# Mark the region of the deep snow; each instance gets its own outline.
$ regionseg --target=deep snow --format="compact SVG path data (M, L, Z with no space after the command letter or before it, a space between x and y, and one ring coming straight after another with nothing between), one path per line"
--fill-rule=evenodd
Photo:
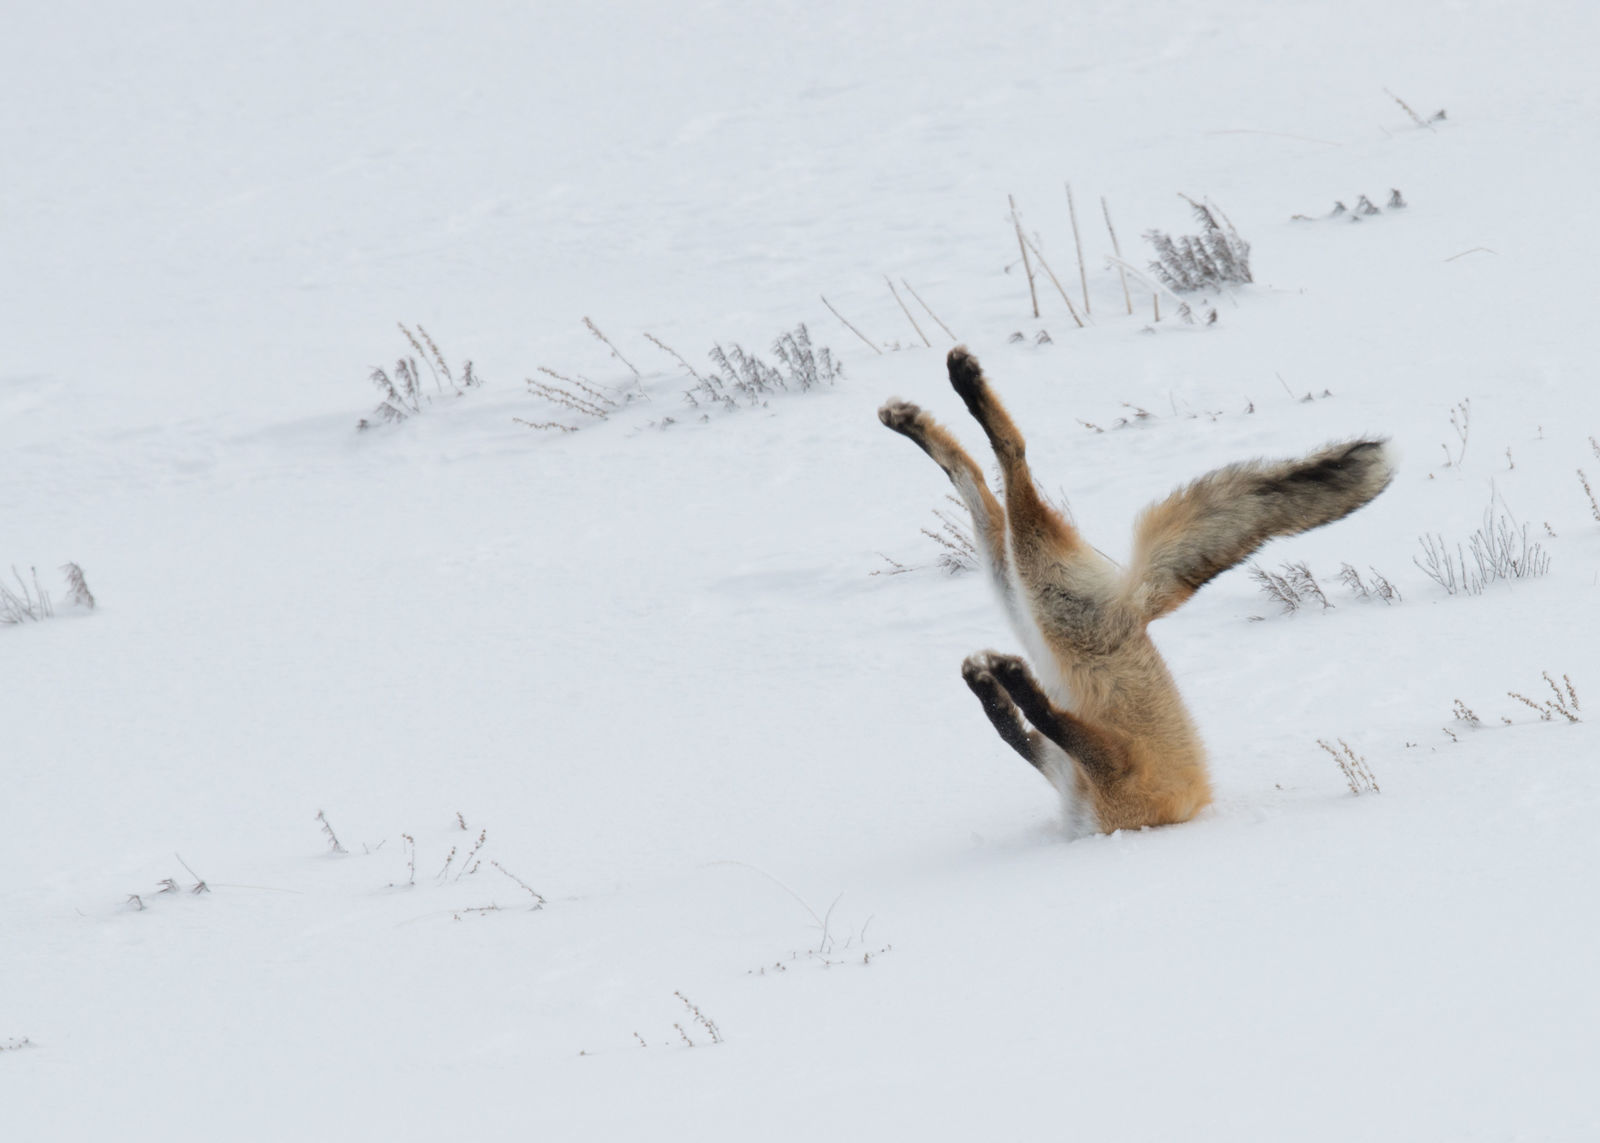
M1591 6L1311 4L852 5L377 6L32 5L7 14L1 120L0 567L80 563L101 605L0 631L7 677L0 851L0 1123L17 1139L808 1137L1509 1140L1596 1138L1594 723L1545 722L1506 692L1544 698L1546 670L1599 711L1600 528L1574 470L1600 480L1587 206L1600 168ZM942 333L925 349L882 282L906 279L980 357L1030 439L1030 461L1094 543L1121 559L1136 509L1213 465L1379 431L1402 450L1401 477L1370 509L1257 557L1308 562L1336 606L1281 616L1240 568L1153 629L1211 748L1218 803L1187 826L1065 842L1050 789L996 739L957 675L963 655L1012 641L980 578L936 568L942 475L873 416L891 394L922 402L979 444L944 379ZM1212 295L1214 327L1125 315L1098 208L1105 195L1130 261L1147 260L1141 230L1193 231L1180 191L1219 202L1254 247L1255 285ZM698 421L681 368L642 337L653 332L704 371L714 342L758 351L800 321L845 363L837 386ZM1464 541L1494 497L1552 556L1549 575L1449 597L1412 564L1425 531ZM406 350L395 321L425 325L454 365L469 356L488 384L398 425L356 433L377 399L365 376ZM1063 181L1071 180L1089 255L1093 326L1076 330L1047 279L1033 319L1005 205L1011 193L1068 291L1077 292ZM572 435L523 427L562 414L524 392L539 365L648 395ZM1401 603L1356 602L1335 580L1343 561L1393 580ZM1363 754L1382 789L1353 798L1319 738ZM1354 223L1321 215L1395 186L1411 205ZM589 315L645 374L639 384L582 325ZM822 294L887 349L873 354L821 306ZM1448 417L1471 402L1465 450ZM716 1044L674 992L718 1025Z

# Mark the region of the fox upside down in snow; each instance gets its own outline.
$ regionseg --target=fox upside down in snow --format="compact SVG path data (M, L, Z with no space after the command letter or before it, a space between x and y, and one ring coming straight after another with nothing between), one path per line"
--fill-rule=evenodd
M993 496L979 468L946 428L913 403L891 400L878 411L883 424L917 444L943 469L973 517L975 545L1043 682L1020 657L987 652L969 656L962 674L1000 736L1104 831L1188 821L1212 800L1204 749L1168 669L1145 630L1151 621L1174 610L1211 579L1245 559L1271 537L1298 534L1342 518L1378 496L1393 478L1393 463L1385 440L1365 439L1333 444L1297 461L1235 463L1206 474L1139 515L1130 567L1124 570L1098 552L1040 497L1028 467L1023 438L969 351L957 346L946 362L952 386L985 432L999 462L1004 501Z

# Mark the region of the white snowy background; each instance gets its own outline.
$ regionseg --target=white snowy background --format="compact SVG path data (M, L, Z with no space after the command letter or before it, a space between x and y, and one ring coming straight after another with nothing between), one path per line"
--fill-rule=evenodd
M848 3L95 4L8 4L0 47L0 569L37 567L56 617L0 629L0 1134L12 1140L711 1139L1596 1139L1600 527L1575 470L1600 481L1594 193L1600 178L1600 17L1592 3ZM944 381L945 336L912 301L931 349L897 308L883 277L908 283L976 353L1030 438L1030 460L1093 542L1120 559L1137 508L1214 465L1365 432L1392 436L1403 460L1393 488L1348 521L1262 551L1260 567L1305 560L1335 606L1283 614L1239 568L1154 629L1212 751L1217 804L1186 826L1066 841L1051 789L996 738L957 673L967 652L1015 646L982 579L938 567L942 474L873 415L891 394L919 401L981 444ZM1195 232L1183 193L1216 201L1253 245L1254 284L1204 295L1218 322L1187 327L1136 283L1128 316L1099 205L1104 195L1131 263L1149 262L1141 231ZM759 353L802 321L845 367L836 386L702 418L681 396L693 380L646 332L706 372L713 344ZM1449 596L1414 564L1424 533L1463 545L1493 503L1549 553L1549 574ZM486 384L371 432L371 369L412 353L395 322L425 326L455 370L469 357ZM1007 201L1081 306L1066 184L1071 181L1086 255L1092 324L1078 330L1048 278L1033 318ZM620 402L603 422L531 397L539 366L589 378ZM1550 700L1541 672L1572 680L1584 721L1546 720L1507 692ZM1320 740L1348 742L1382 787L1355 797ZM1389 578L1400 602L1358 601L1336 579L1342 562ZM1410 205L1355 222L1329 211L1395 189ZM99 606L72 607L57 566L80 564ZM822 294L885 352L875 353L822 307ZM643 379L588 332L591 317Z

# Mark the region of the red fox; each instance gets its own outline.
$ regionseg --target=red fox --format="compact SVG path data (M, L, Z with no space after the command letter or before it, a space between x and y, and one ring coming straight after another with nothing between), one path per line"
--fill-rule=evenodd
M1298 534L1340 519L1374 499L1394 478L1393 461L1385 439L1364 439L1332 444L1299 460L1237 462L1204 475L1139 515L1130 567L1123 569L1096 551L1038 493L1026 460L1024 439L969 351L957 346L948 356L949 382L988 437L1002 470L1003 502L991 492L978 466L948 430L915 405L893 399L878 411L882 423L919 446L945 471L973 518L975 544L1040 677L1018 656L984 652L968 657L961 672L1000 737L1049 779L1079 822L1106 832L1188 821L1212 800L1204 749L1167 667L1147 633L1149 622L1176 609L1208 581L1244 560L1271 537Z

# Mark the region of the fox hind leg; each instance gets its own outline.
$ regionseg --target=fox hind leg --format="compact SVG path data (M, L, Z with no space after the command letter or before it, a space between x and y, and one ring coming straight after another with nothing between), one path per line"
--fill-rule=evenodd
M925 452L946 474L972 517L975 541L988 570L1010 606L1010 589L1005 537L1005 510L989 488L979 467L949 431L929 414L914 403L892 400L879 409L879 419L887 427L910 440Z
M1052 564L1085 546L1075 529L1040 497L1026 460L1024 438L988 383L976 358L960 345L948 354L947 367L951 385L987 436L999 462L1004 483L1005 504L1012 551L1019 573L1026 577L1029 570Z

